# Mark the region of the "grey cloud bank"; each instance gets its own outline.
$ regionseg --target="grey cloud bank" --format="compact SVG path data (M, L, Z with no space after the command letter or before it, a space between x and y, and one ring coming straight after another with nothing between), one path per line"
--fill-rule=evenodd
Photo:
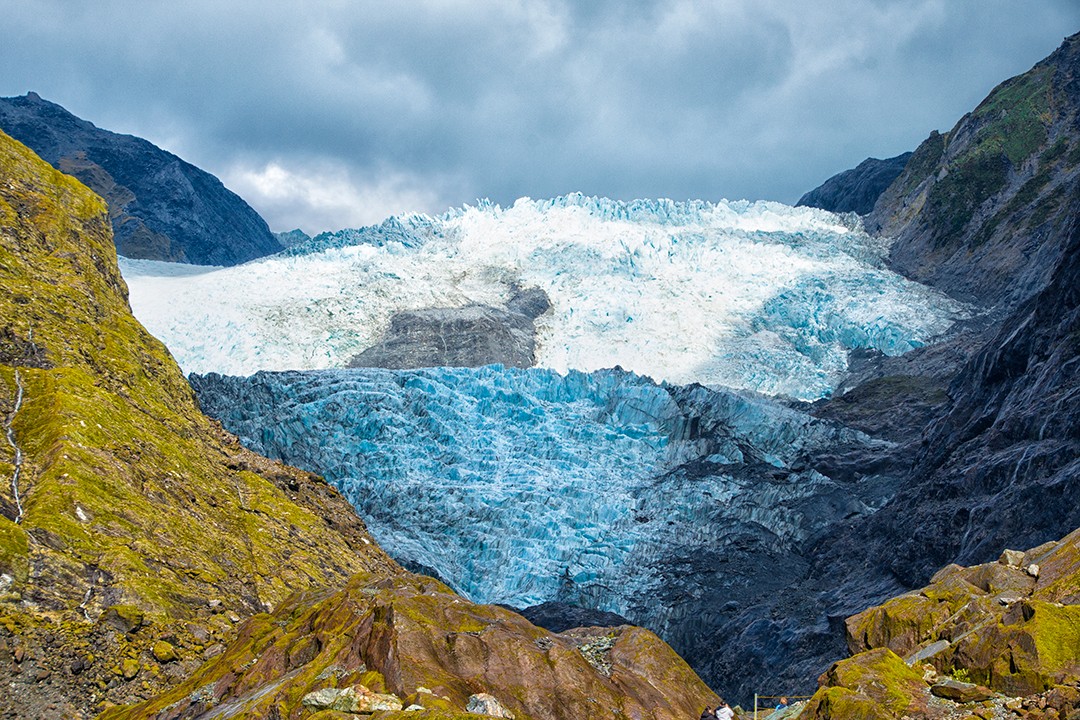
M263 214L276 231L298 226L311 232L370 223L400 211L436 212L486 196L505 205L520 196L547 197L574 191L613 197L764 198L790 202L828 176L872 155L883 157L911 149L932 129L947 129L1000 81L1029 68L1080 27L1080 3L1070 0L1021 3L1002 0L839 0L830 4L777 0L710 2L469 2L462 1L279 3L190 1L184 4L0 0L6 22L0 30L0 95L35 91L102 127L143 136L219 176Z

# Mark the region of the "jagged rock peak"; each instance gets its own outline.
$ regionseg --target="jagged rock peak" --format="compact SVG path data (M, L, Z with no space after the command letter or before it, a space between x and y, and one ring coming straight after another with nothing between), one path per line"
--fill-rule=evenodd
M1003 82L947 133L932 133L913 154L903 172L881 196L866 221L867 230L896 238L889 258L892 266L910 277L932 285L962 299L993 305L1005 312L1044 288L1061 256L1069 208L1080 187L1080 34L1067 38L1060 48L1027 72Z

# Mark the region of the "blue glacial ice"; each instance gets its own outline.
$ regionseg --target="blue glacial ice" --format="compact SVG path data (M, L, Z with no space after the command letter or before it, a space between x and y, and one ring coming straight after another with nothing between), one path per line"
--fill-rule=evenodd
M588 373L490 367L473 369L381 370L377 369L258 373L251 377L191 376L203 407L256 451L324 475L353 502L380 544L409 566L434 573L473 600L525 606L555 599L618 612L661 631L675 610L661 602L640 603L644 593L656 597L664 575L663 559L677 548L718 552L737 535L751 533L773 548L806 541L836 519L871 511L883 496L872 477L855 484L831 479L814 467L813 457L841 446L868 448L878 443L854 431L815 419L765 398L699 386L667 386L619 369Z

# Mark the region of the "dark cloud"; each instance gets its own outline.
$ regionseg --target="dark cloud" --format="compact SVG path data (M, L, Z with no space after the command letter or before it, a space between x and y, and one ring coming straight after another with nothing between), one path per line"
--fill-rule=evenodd
M144 136L220 176L256 206L277 230L299 225L310 231L376 220L388 213L413 209L434 212L484 196L506 204L521 195L541 197L576 191L618 197L769 198L790 201L831 174L872 155L887 156L913 147L932 129L947 129L998 82L1031 66L1080 26L1080 6L1073 0L1018 3L1013 0L839 0L829 4L782 0L624 2L419 0L403 3L333 1L320 3L196 0L180 3L107 0L0 0L6 22L0 30L0 95L20 94L32 89L103 127Z

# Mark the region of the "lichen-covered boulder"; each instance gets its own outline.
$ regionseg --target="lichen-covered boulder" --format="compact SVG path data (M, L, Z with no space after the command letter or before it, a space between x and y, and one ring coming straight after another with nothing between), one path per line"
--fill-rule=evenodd
M897 655L886 648L877 648L833 664L819 679L820 688L810 700L801 717L807 720L892 720L907 715L925 714L928 697L927 687L921 673L910 667Z

